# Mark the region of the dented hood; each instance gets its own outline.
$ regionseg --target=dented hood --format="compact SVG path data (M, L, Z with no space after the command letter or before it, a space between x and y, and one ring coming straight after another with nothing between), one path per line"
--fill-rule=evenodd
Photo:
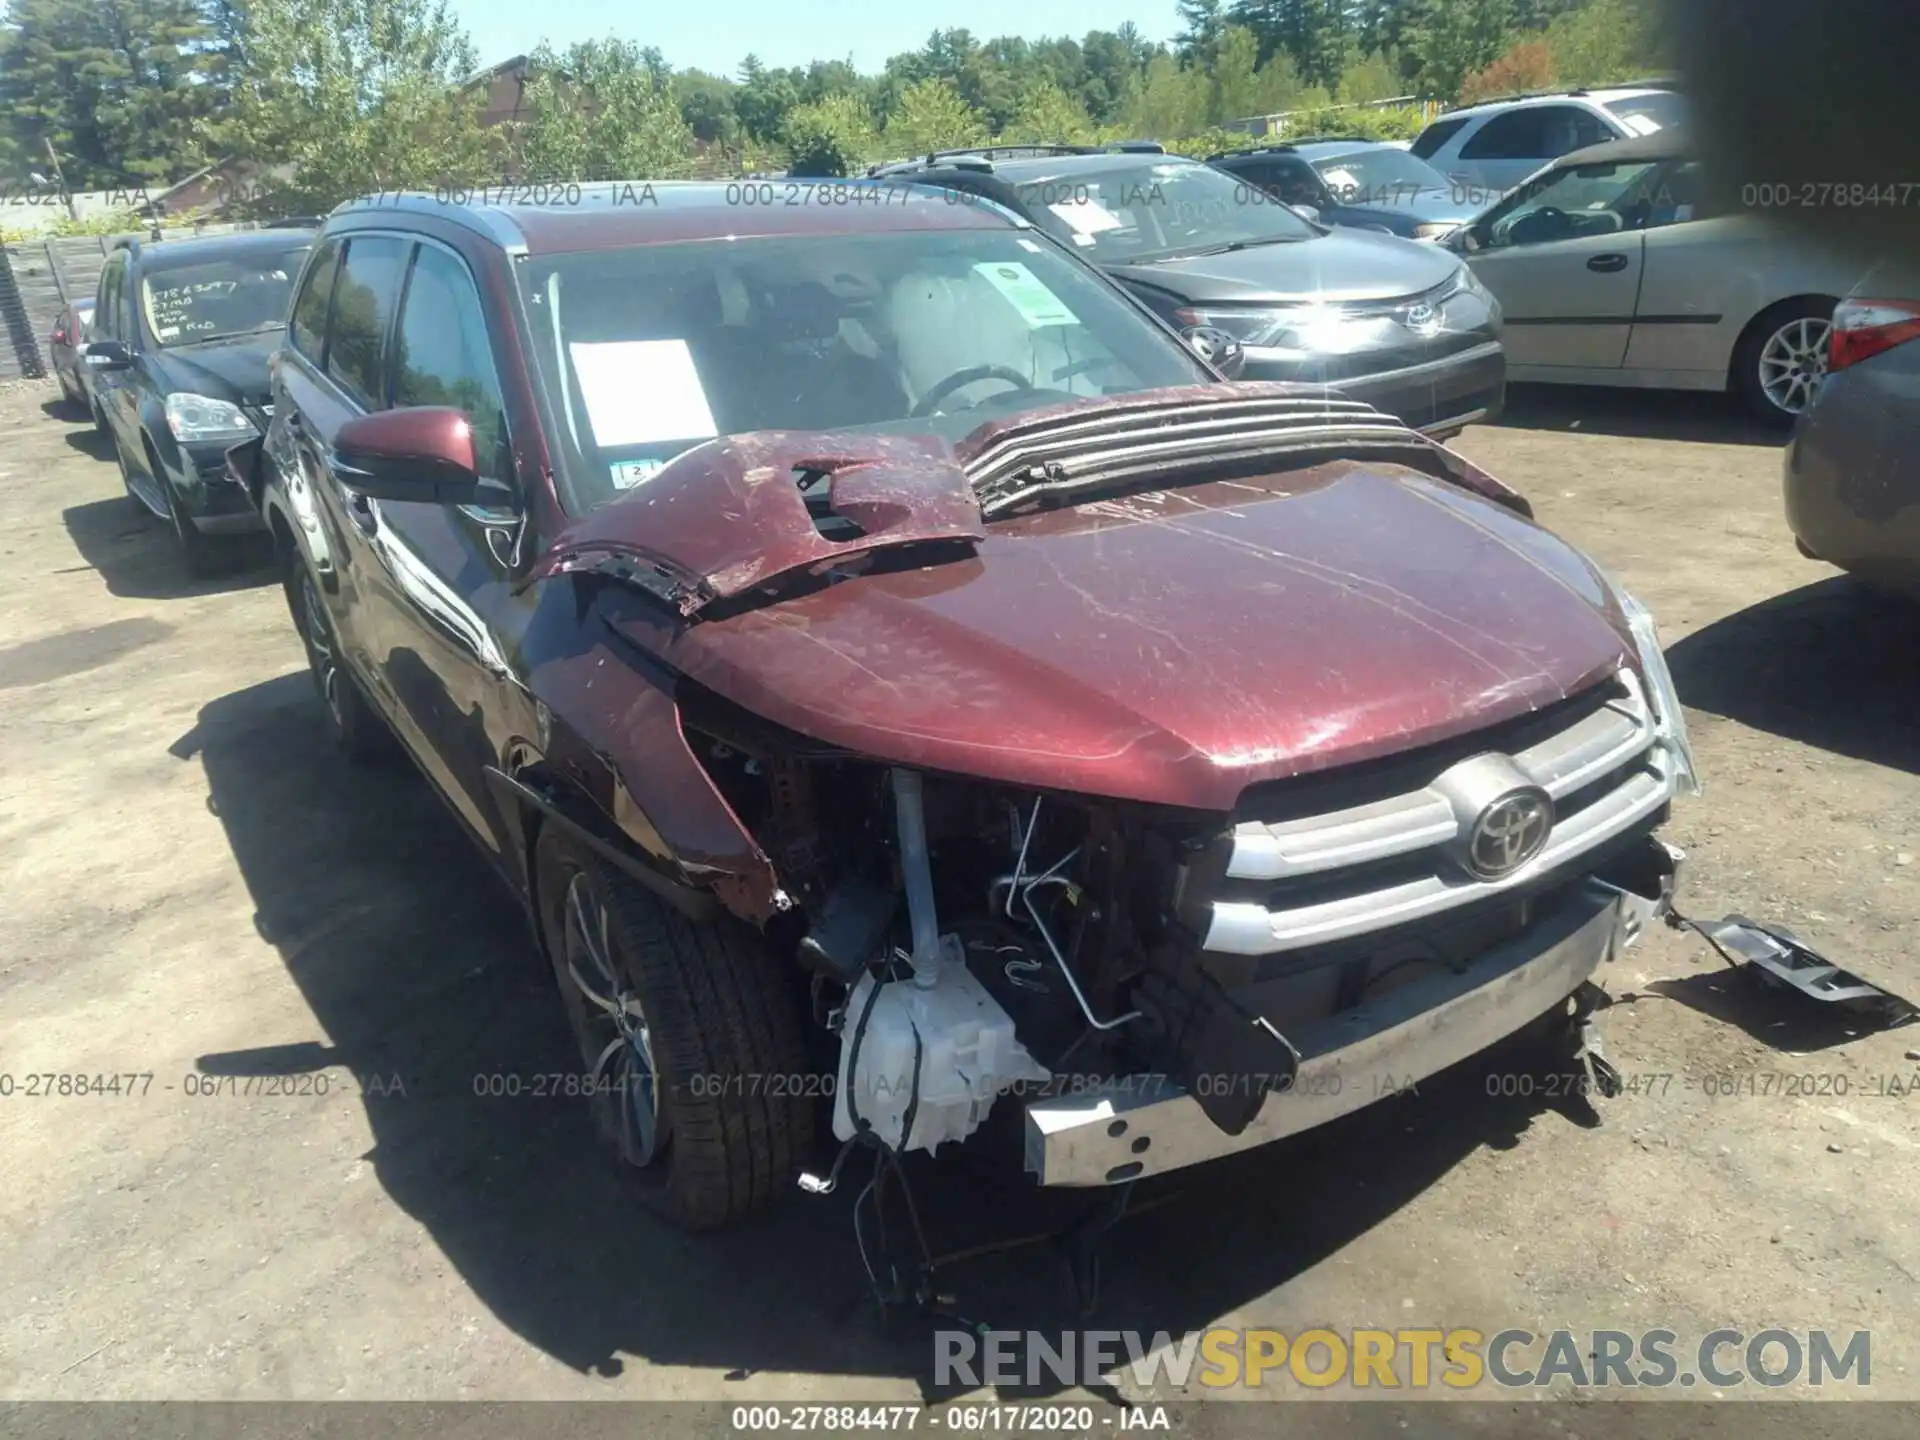
M973 552L945 563L865 575L642 639L693 680L778 724L878 759L1026 785L1226 811L1246 784L1368 759L1450 737L1556 702L1621 668L1632 650L1606 585L1576 551L1507 507L1392 463L1343 461L1262 478L1219 481L1019 516L987 525Z
M648 590L690 617L709 605L797 576L851 565L880 550L939 542L971 542L984 534L979 504L946 443L930 435L902 437L767 431L709 441L682 453L629 495L584 515L559 535L531 578L588 570L608 572ZM842 529L831 538L823 534L800 491L801 481L811 480Z

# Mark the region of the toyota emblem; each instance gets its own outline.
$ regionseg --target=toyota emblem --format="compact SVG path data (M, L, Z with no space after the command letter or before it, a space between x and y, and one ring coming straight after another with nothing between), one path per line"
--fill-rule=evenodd
M1534 788L1509 792L1486 806L1475 819L1467 838L1466 857L1469 868L1481 879L1492 880L1511 875L1536 858L1545 847L1554 823L1553 804L1544 790Z
M1412 306L1405 312L1405 322L1409 328L1416 330L1425 330L1433 327L1438 319L1437 312L1430 304L1420 303Z

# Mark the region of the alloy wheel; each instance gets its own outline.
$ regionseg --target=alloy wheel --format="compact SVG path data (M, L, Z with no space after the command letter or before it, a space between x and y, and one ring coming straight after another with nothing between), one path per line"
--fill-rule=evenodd
M347 723L341 689L343 679L333 645L332 634L324 607L312 577L303 567L300 584L303 615L302 629L311 669L320 692L337 727L344 729Z
M1759 384L1767 399L1784 413L1796 416L1804 412L1817 396L1826 376L1831 325L1828 319L1806 316L1789 321L1769 337L1759 355Z
M568 977L585 1004L581 1013L583 1052L590 1060L590 1091L602 1121L617 1144L622 1159L638 1169L648 1166L660 1152L663 1136L651 1030L638 997L618 962L606 908L587 875L576 871L567 885L564 903L563 957Z

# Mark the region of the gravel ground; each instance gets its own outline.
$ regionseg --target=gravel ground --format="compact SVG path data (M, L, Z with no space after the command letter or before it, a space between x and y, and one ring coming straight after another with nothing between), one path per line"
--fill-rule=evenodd
M182 581L163 533L125 499L108 451L36 385L0 394L0 867L0 1072L151 1075L139 1094L1 1098L0 1394L12 1399L921 1398L932 1353L923 1331L881 1330L865 1308L844 1196L796 1203L741 1234L692 1241L641 1218L592 1155L584 1119L569 1103L476 1097L472 1076L566 1066L569 1045L513 910L419 780L403 768L357 773L329 754L279 591L265 575L200 586ZM1330 1128L1185 1177L1117 1232L1105 1271L1102 1325L1173 1331L1205 1325L1673 1329L1688 1343L1717 1328L1871 1329L1873 1396L1920 1399L1920 1237L1915 1227L1920 1095L1891 1096L1885 1078L1916 1079L1919 1030L1867 1033L1732 978L1697 940L1662 932L1614 974L1608 1045L1623 1070L1652 1078L1595 1114L1579 1099L1486 1093L1516 1062L1500 1055ZM1920 994L1911 941L1920 903L1919 621L1796 555L1780 516L1778 439L1750 432L1714 397L1517 391L1506 423L1469 432L1459 448L1532 496L1543 520L1597 556L1660 615L1709 790L1670 829L1691 855L1687 908L1777 920L1884 985ZM1071 1324L1055 1268L1028 1254L970 1265L957 1278L971 1313L1013 1326ZM1024 1200L954 1192L955 1222L1017 1214ZM292 1094L202 1093L219 1077L292 1077ZM1859 1426L1822 1406L1796 1419L1796 1435Z

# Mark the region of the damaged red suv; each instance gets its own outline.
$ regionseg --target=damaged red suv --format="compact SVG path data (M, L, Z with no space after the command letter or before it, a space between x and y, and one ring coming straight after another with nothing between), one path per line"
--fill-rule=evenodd
M1180 336L1067 251L998 208L877 181L765 206L723 185L585 187L570 208L447 205L425 196L346 206L327 221L297 287L265 440L234 452L279 543L290 606L338 740L359 753L399 739L525 903L579 1042L582 1084L606 1140L662 1211L693 1227L736 1220L854 1144L898 1153L1005 1137L1040 1185L1110 1187L1300 1131L1431 1075L1550 1012L1566 1012L1605 1088L1589 1012L1607 965L1669 901L1679 855L1654 834L1694 776L1682 719L1649 616L1491 477L1374 409L1313 387L1234 384L1224 336Z

